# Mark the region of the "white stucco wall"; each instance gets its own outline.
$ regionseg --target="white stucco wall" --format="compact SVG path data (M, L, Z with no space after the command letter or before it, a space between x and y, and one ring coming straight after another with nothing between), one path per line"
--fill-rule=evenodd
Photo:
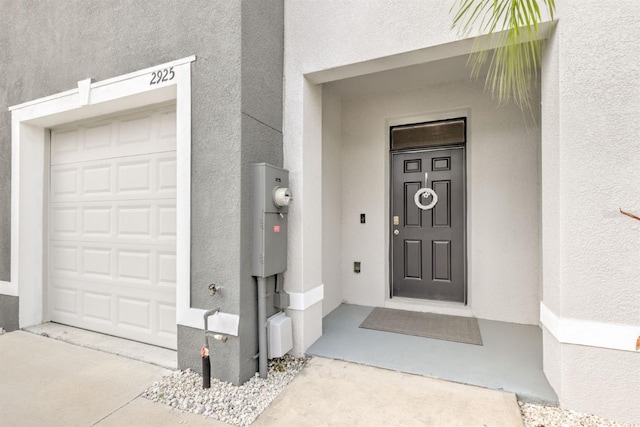
M288 74L294 70L305 73L328 69L343 65L350 64L449 42L457 39L456 32L450 30L451 17L449 10L451 6L448 2L416 0L285 0L285 73Z
M389 160L388 121L417 122L416 118L433 119L456 116L461 113L468 113L467 178L469 310L463 314L488 319L537 325L539 302L539 130L534 123L525 128L522 112L512 106L498 107L483 90L483 82L458 81L424 88L344 100L342 108L342 252L341 281L344 300L351 303L373 306L384 306L389 294ZM353 261L362 261L362 273L353 273ZM367 214L367 224L359 224L360 213ZM442 303L435 303L429 310L442 311ZM422 308L429 307L429 302L424 302Z
M545 53L542 76L542 219L543 303L556 317L544 327L544 371L559 396L561 405L611 418L640 423L640 408L637 404L638 376L640 369L640 353L634 352L636 339L640 333L640 223L619 213L619 208L638 214L640 210L640 122L637 117L640 110L640 48L636 42L640 37L640 3L632 0L618 1L582 2L576 0L557 3L559 23ZM611 350L608 346L625 350Z
M369 1L364 9L360 0L334 1L295 0L285 2L284 120L284 166L289 169L294 202L290 210L289 261L284 287L290 292L303 293L312 292L324 283L324 272L330 272L333 261L323 262L330 244L323 244L324 239L331 238L331 234L323 235L323 212L328 212L322 203L335 197L323 198L323 170L329 170L332 166L324 167L322 119L322 85L316 83L426 62L463 54L472 47L469 41L458 42L457 33L450 29L450 5L442 2L417 0L389 1ZM478 293L477 307L492 306L513 296L529 292L535 301L537 291L527 285L504 286L507 292L494 295L491 290ZM324 315L342 298L350 298L354 289L338 292L344 285L335 283L335 277L327 276ZM506 314L497 317L527 323L535 322L536 308L530 307L516 315ZM386 268L385 255L380 256L380 251L386 251L384 240L381 245L370 247L376 254L372 259L377 268ZM475 275L482 278L478 283L486 283L496 265L486 264L475 269ZM321 323L321 319L307 310L297 317L298 322ZM294 329L294 342L299 343L310 339L297 334L309 328L298 324ZM442 110L433 106L414 105L413 113ZM377 301L384 296L384 286L377 286L369 295ZM342 210L342 231L348 230L345 223L359 219L359 213L346 219ZM377 226L373 216L360 230ZM384 167L385 157L376 157L375 162ZM533 280L537 273L533 267L532 272L525 280ZM350 272L355 259L348 259ZM470 315L476 314L467 309L461 314ZM347 197L342 184L342 201ZM342 279L345 268L343 261L340 273ZM497 318L494 313L487 318Z
M341 275L342 251L342 199L342 161L342 102L339 96L325 87L323 91L322 130L322 204L323 208L322 217L322 273L324 288L324 298L322 307L324 317L343 302Z
M305 294L323 285L322 268L322 87L307 80L306 74L444 43L455 40L455 33L449 30L449 5L438 1L407 0L397 1L369 1L364 9L361 0L320 1L312 0L285 0L285 30L283 140L284 167L290 170L290 180L294 201L289 213L288 269L285 277L285 290ZM303 342L312 342L321 335L317 332L322 320L322 310L306 310L294 316L294 350L298 353L306 348ZM303 335L308 330L314 331L312 337Z
M640 24L640 2L628 0L597 2L571 2L563 8L559 36L560 45L559 94L561 100L559 117L560 129L561 230L562 238L562 316L616 323L640 325L640 223L619 214L618 207L640 215L640 121L638 117L640 110ZM615 23L615 32L608 23Z
M640 223L618 213L618 207L640 213L639 141L640 81L639 51L640 3L635 0L567 1L557 2L559 24L543 62L541 100L541 137L539 205L541 267L527 266L540 274L543 292L544 336L544 370L564 405L616 418L640 422L636 383L624 380L624 374L638 372L639 353L632 353L640 326L640 264L637 260L640 243ZM460 55L468 46L450 30L449 2L414 0L369 0L365 9L360 0L324 1L286 0L284 140L285 163L303 196L292 209L288 283L292 290L305 293L323 282L324 271L316 266L327 253L323 248L323 212L335 212L323 202L338 205L334 196L320 197L328 156L322 156L322 92L320 83ZM470 310L480 317L499 301L507 301L523 290L500 282L497 288L510 293L509 298L484 287L513 253L526 254L532 247L506 247L506 259L477 263L487 254L477 252L481 241L494 238L493 215L482 203L501 203L500 194L477 182L500 180L503 169L479 169L478 165L504 160L478 142L484 110L477 86L471 89L465 102L451 104L458 108L471 107L469 236L470 254ZM342 238L341 281L350 282L341 290L343 299L364 298L372 304L385 298L384 286L364 284L367 273L373 281L387 280L386 261L384 230L389 219L370 216L373 206L385 203L379 191L369 201L350 194L356 171L349 176L342 167L341 226L346 234ZM402 90L396 93L342 101L342 126L403 115L440 111L424 98L414 99ZM371 130L343 131L340 153L347 159L362 153L372 165L386 167L383 154L358 151ZM500 211L507 221L500 224L498 242L505 244L504 236L518 231L515 216ZM535 324L535 309L528 307L525 315L508 311L518 304L504 305L505 318L526 318ZM340 286L326 285L325 298L335 304ZM319 310L307 310L303 316L308 323L320 322ZM443 97L440 85L413 91ZM386 189L385 177L371 176L368 183ZM354 279L352 262L363 261L363 273ZM505 186L506 195L517 202L522 195ZM610 395L607 399L593 400L605 387ZM367 226L358 224L359 213L367 213ZM518 190L531 189L531 185L513 184ZM517 162L504 170L517 173ZM508 138L498 135L498 145ZM534 285L526 291L536 296ZM381 100L377 106L364 104ZM353 243L361 236L363 245ZM590 369L573 369L580 364Z
M321 113L322 95L321 87L308 81L304 74L444 43L455 40L455 33L449 30L449 5L442 2L415 0L367 2L366 9L360 0L321 1L311 0L285 1L284 113L283 118L284 166L290 170L290 179L295 201L290 210L289 261L286 277L286 289L293 292L306 292L322 284L322 239L321 230L322 218ZM312 167L302 168L305 158L314 160Z

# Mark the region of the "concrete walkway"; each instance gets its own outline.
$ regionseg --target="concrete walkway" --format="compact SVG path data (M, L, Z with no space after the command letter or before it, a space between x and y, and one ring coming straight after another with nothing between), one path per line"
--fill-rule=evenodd
M149 401L139 396L144 390L170 371L157 366L70 344L21 331L0 335L0 424L7 426L161 426L181 425L202 426L225 426L225 424L193 414L179 412L167 406ZM335 360L316 357L298 375L253 425L260 426L377 426L382 425L423 426L522 426L517 401L513 394L468 386Z

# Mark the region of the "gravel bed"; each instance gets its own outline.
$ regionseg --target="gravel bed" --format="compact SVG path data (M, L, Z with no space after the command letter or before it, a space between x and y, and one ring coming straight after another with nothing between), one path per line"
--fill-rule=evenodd
M518 402L525 427L638 427L636 425L605 419L592 415L581 413L574 411L555 407L538 405Z
M268 371L268 377L264 379L260 378L258 373L243 385L237 386L211 378L211 389L202 389L202 376L190 370L182 371L176 371L155 383L143 393L144 397L152 401L167 404L181 411L190 412L213 418L232 425L249 426L258 416L277 396L304 366L307 359L292 357L286 354L284 358L269 360Z

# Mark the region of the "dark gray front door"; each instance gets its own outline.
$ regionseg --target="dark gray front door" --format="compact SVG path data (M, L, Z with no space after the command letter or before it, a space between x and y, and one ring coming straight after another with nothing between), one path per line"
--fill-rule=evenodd
M392 153L392 211L391 243L392 251L392 296L461 302L466 302L465 245L465 187L464 176L465 160L463 147ZM431 188L437 194L437 203L430 209L422 209L416 204L415 195L422 188ZM433 201L433 197L418 197L418 202L426 208Z

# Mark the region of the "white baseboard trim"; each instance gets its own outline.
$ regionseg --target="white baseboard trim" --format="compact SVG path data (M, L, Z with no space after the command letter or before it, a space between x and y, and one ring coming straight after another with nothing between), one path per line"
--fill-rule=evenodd
M0 281L0 294L5 295L14 296L18 296L18 292L17 287L11 282L4 281Z
M292 292L288 292L290 296L290 304L288 308L290 309L303 311L323 300L324 296L324 285L322 284L310 290L303 293Z
M209 317L208 322L208 330L218 333L233 336L238 336L239 320L239 316L237 315L223 312L219 312ZM178 315L177 324L193 328L200 329L204 328L204 317L205 310L193 308L190 308L178 311Z
M637 352L636 345L637 341L640 336L640 326L607 323L585 320L559 317L553 312L542 302L540 304L540 319L542 324L555 338L559 343L572 344L618 350Z

